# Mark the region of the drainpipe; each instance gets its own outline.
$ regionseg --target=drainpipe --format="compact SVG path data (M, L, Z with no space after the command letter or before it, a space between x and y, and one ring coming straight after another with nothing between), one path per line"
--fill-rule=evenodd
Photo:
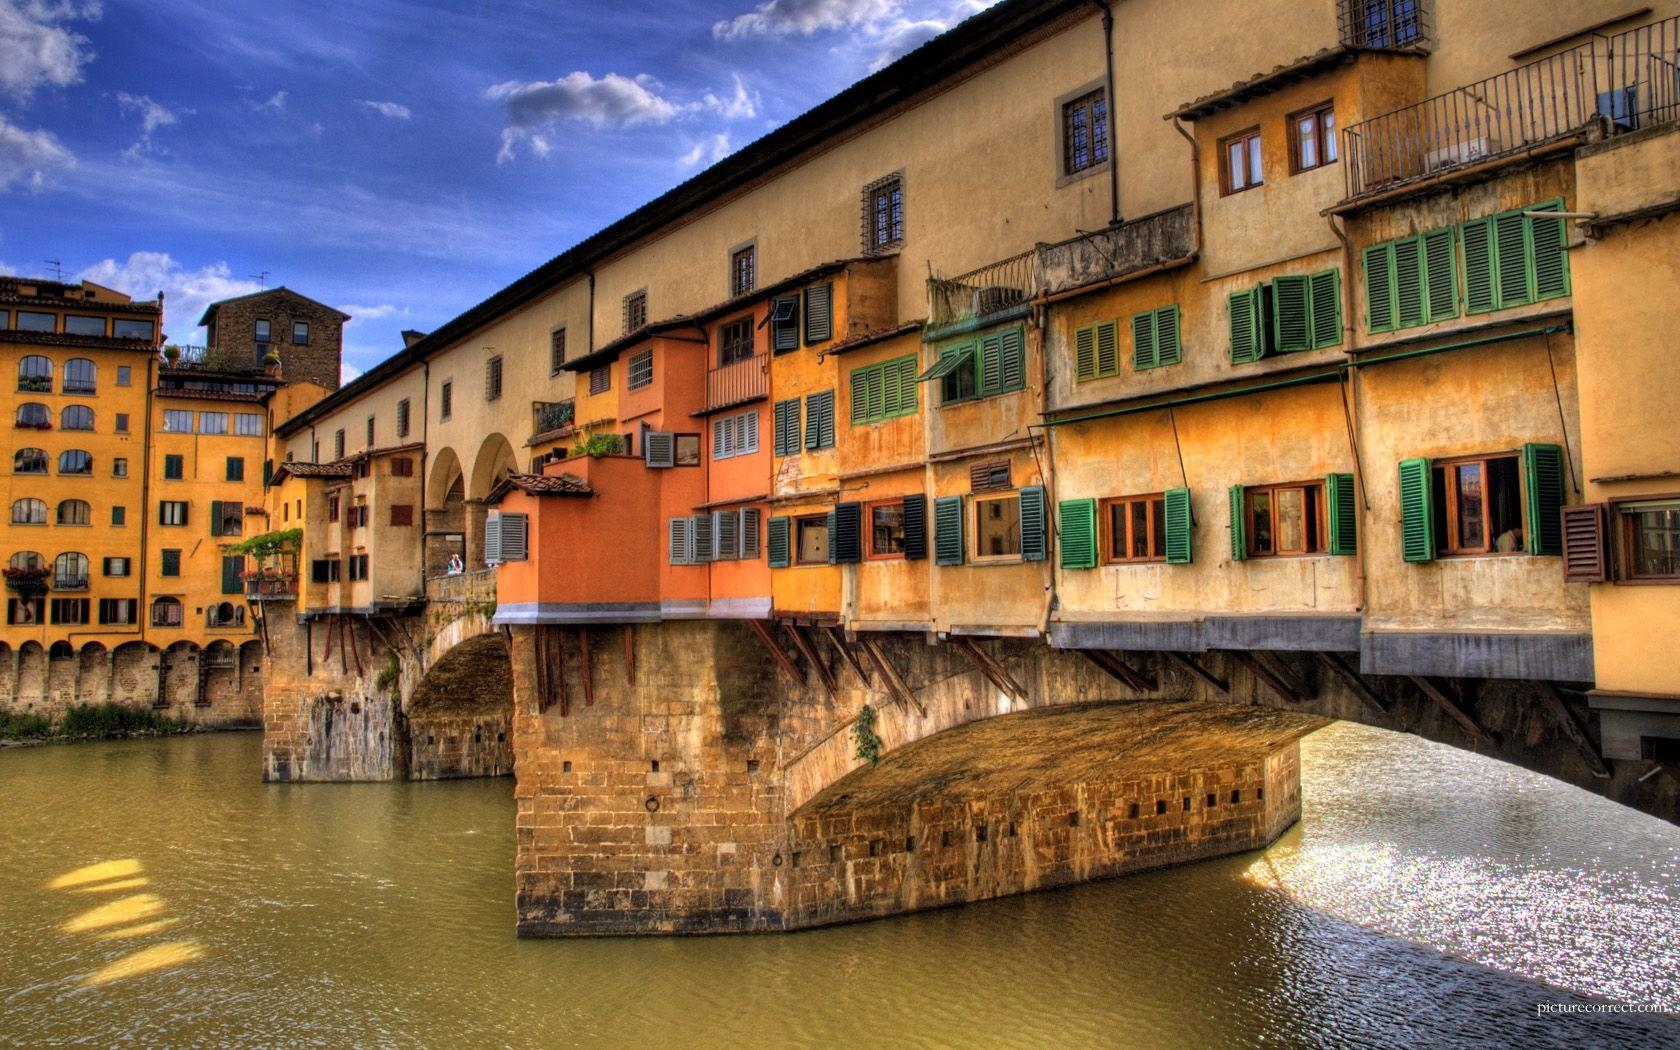
M1109 173L1111 213L1110 226L1119 226L1122 222L1120 209L1118 164L1119 158L1117 131L1115 115L1117 109L1115 92L1113 30L1114 21L1111 4L1105 0L1092 0L1103 12L1102 22L1105 50L1105 81L1106 117L1108 126L1109 156L1110 169Z
M1343 280L1341 285L1347 354L1352 355L1357 352L1359 331L1355 316L1354 272L1354 249L1342 223L1338 223L1338 216L1326 215L1326 222L1341 246ZM1361 508L1368 512L1370 508L1359 449L1358 396L1357 368L1348 368L1345 373L1343 393L1348 439L1353 453L1355 488ZM1362 614L1366 607L1368 543L1358 543L1356 549L1356 607Z
M1190 256L1197 256L1202 245L1203 219L1199 145L1192 133L1186 130L1177 116L1173 118L1173 127L1190 144L1192 173L1191 184L1193 193L1192 198L1193 240Z
M142 493L140 513L140 549L138 561L138 571L141 588L136 613L142 639L149 641L150 615L150 581L148 575L149 524L151 507L149 494L152 465L150 461L153 438L153 418L155 390L159 382L159 345L154 347L147 364L147 383L141 459L142 481ZM161 310L158 323L161 343Z

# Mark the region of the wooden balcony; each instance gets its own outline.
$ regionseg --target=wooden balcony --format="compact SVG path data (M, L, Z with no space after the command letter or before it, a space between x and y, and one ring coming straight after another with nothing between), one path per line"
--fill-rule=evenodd
M769 383L769 354L761 351L744 358L711 368L707 376L707 412L750 402L767 396Z

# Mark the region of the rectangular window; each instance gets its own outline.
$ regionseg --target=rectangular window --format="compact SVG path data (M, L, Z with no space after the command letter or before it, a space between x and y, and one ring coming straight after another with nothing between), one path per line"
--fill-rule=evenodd
M1222 140L1220 144L1221 169L1221 189L1223 194L1229 195L1259 186L1263 184L1262 167L1261 138L1259 128L1254 128Z
M773 302L768 320L771 331L771 343L773 351L778 354L796 350L800 345L799 322L798 316L799 299L797 295L778 297Z
M1012 494L996 496L976 496L972 498L975 517L975 541L972 560L977 563L1017 559L1022 555L1021 506L1019 494Z
M627 377L626 386L627 390L637 390L649 386L653 381L653 352L650 347L631 355L627 362Z
M229 554L221 557L221 594L226 595L236 595L244 592L241 577L246 560L243 555ZM243 608L237 609L242 621ZM215 627L216 623L212 621L211 625Z
M162 549L161 554L159 572L162 577L174 578L181 576L181 549Z
M855 369L850 374L850 417L852 425L862 425L915 414L918 409L917 378L918 356L911 355Z
M875 560L903 559L905 552L905 502L901 499L868 504L866 521L869 529L868 557Z
M1456 235L1451 227L1367 247L1362 255L1369 331L1376 333L1404 329L1455 317L1459 312Z
M759 450L758 431L758 416L756 412L746 412L714 419L712 424L713 440L713 459L718 460L754 453Z
M241 502L211 501L211 536L240 536L243 532L244 506Z
M229 426L229 418L227 413L219 412L199 412L199 419L200 433L214 435L227 435Z
M343 429L339 429L335 431L333 442L333 455L335 460L339 460L343 459L345 450L345 433Z
M1325 513L1324 482L1318 482L1246 488L1246 531L1248 557L1325 553L1327 549L1327 523Z
M446 380L440 384L440 420L450 420L452 413L452 381Z
M623 301L624 331L627 334L638 331L648 324L648 308L647 291L643 289L627 295Z
M327 496L327 521L330 523L337 523L340 518L340 497L336 494Z
M566 327L559 327L551 331L550 342L550 372L551 376L557 375L562 371L566 356Z
M403 398L396 405L396 436L400 439L408 437L410 429L410 399Z
M126 577L130 575L131 569L131 560L127 557L108 557L103 559L102 567L104 576L114 578Z
M864 229L863 247L866 253L889 250L901 246L904 241L904 196L902 175L894 174L867 186L863 193Z
M126 506L113 506L111 509L111 525L117 527L126 526Z
M940 379L941 406L1023 389L1025 381L1024 330L1012 328L982 336L975 342L946 347L937 362L919 378L923 380Z
M1063 105L1062 114L1063 175L1073 175L1101 165L1109 159L1108 121L1105 89L1099 89Z
M118 599L106 598L99 601L99 622L103 625L131 625L135 623L137 612L137 602L133 599Z
M756 286L756 246L749 245L732 253L730 260L730 296L735 297L745 295L753 291Z
M341 574L341 562L336 559L313 559L311 563L311 583L324 583L339 582Z
M309 324L306 322L293 322L292 341L293 345L306 346L309 342Z
M414 509L412 504L393 504L390 508L390 525L397 527L407 527L412 526L414 517Z
M1525 514L1519 456L1514 454L1433 462L1432 466L1435 548L1441 556L1525 552Z
M349 557L349 580L354 581L363 581L369 579L369 554L356 554Z
M389 460L391 477L412 477L414 473L414 460L408 457L397 457Z
M271 340L271 322L267 319L256 319L254 326L254 339L257 344L268 344Z
M590 373L589 390L592 395L601 394L611 389L611 365L603 365L592 369Z
M1341 35L1344 45L1361 48L1401 48L1419 44L1423 35L1420 0L1360 0L1356 3L1342 5Z
M57 328L57 314L20 310L17 314L16 329L21 331L40 332L55 332Z
M1336 125L1333 104L1323 103L1308 110L1293 115L1289 118L1291 163L1292 173L1299 173L1335 163L1337 159Z
M124 478L128 477L128 460L125 458L115 458L112 462L112 478Z
M7 622L12 625L33 625L42 623L45 616L45 598L26 599L10 598L8 602Z
M193 429L193 412L185 410L164 410L163 415L163 433L191 433Z
M366 447L371 448L375 445L376 439L376 417L371 415L365 419L365 443Z
M751 358L755 350L754 327L752 319L748 317L721 325L718 329L718 365L722 366Z
M106 322L104 318L90 316L66 315L64 321L64 330L66 334L103 337L106 335Z
M486 375L485 398L486 402L493 402L499 400L502 395L503 381L503 358L498 355L490 358L486 364Z
M88 623L89 600L84 598L53 598L51 605L53 623L61 625L79 625Z
M1103 500L1104 561L1111 563L1166 561L1166 503L1164 493Z
M1076 328L1074 337L1076 382L1117 375L1119 371L1119 341L1117 321L1109 321Z
M116 386L121 387L127 387L131 386L132 380L132 371L131 366L118 366L116 372Z
M976 343L967 343L943 349L940 358L927 374L928 378L937 378L940 383L940 402L944 405L975 399L979 396L979 363Z
M123 319L114 319L113 324L112 336L117 339L150 342L154 339L154 322Z
M1668 499L1622 503L1615 506L1623 552L1622 565L1624 579L1639 581L1680 582L1680 500Z
M675 435L674 454L674 461L676 467L688 467L699 466L701 462L701 435L697 433L680 433Z
M826 514L795 518L795 562L799 565L827 565L829 560L829 539L828 518Z
M165 480L184 480L184 456L176 454L165 454L163 468L163 476Z
M234 424L234 434L241 436L262 436L264 429L264 419L261 414L253 413L236 413L233 418Z
M129 413L115 413L114 418L115 422L114 429L116 433L129 433Z
M159 506L160 510L159 523L166 526L186 526L188 519L189 501L160 501Z

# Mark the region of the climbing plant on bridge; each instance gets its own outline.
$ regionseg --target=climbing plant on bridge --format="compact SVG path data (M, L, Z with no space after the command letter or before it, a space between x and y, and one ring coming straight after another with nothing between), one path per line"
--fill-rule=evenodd
M227 549L229 553L246 555L260 559L288 553L294 553L300 548L303 532L302 528L292 528L253 536L237 544L228 545Z
M872 705L864 704L854 722L852 732L856 744L855 759L869 762L873 766L878 764L883 745L882 739L874 732L878 716Z

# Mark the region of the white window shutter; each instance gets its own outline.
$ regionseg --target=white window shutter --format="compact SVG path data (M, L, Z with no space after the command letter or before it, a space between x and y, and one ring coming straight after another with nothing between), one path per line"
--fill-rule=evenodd
M738 415L737 454L755 453L758 451L758 415L755 411Z
M673 565L684 565L692 563L690 518L670 518L669 523L669 563Z
M675 466L674 451L674 434L670 432L647 431L643 438L644 463L648 468L670 468Z

